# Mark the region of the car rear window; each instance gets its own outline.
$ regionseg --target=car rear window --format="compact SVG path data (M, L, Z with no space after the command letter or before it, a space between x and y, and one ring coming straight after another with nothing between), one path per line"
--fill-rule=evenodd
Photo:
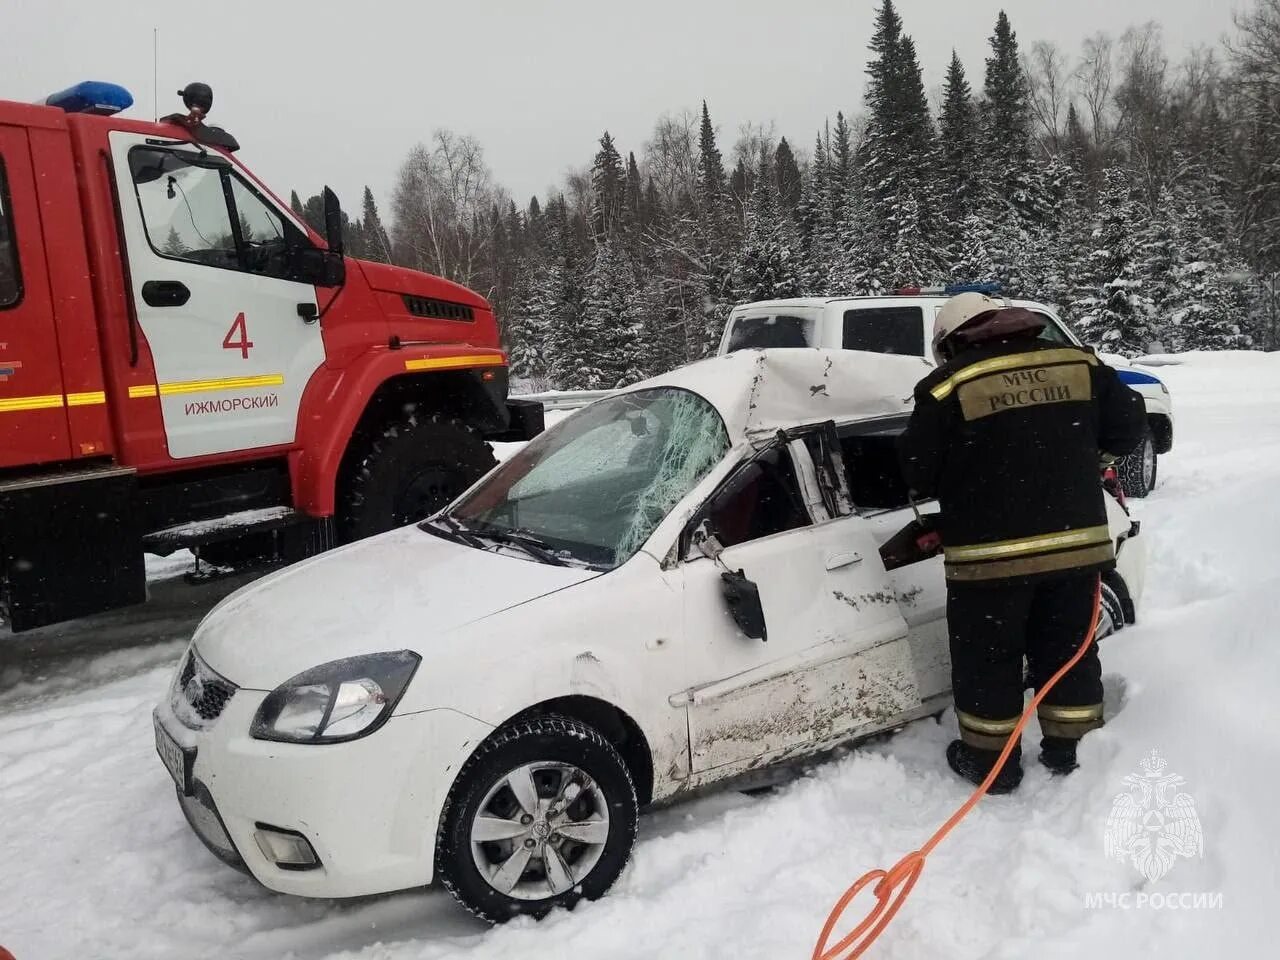
M812 318L785 315L742 317L734 321L729 341L728 352L746 349L760 349L814 346L814 322Z
M898 307L860 308L845 311L843 319L843 349L900 355L925 356L923 309L917 306L896 306Z

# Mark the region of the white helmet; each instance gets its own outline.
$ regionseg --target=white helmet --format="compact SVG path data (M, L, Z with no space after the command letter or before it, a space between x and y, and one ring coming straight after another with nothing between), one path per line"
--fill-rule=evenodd
M980 315L1005 308L1005 303L976 292L965 292L952 297L941 308L936 315L932 341L932 351L936 363L940 366L946 361L940 350L941 342L969 321Z

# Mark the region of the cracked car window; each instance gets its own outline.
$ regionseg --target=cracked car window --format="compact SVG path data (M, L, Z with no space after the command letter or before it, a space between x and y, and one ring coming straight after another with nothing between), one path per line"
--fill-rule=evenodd
M451 512L461 522L533 535L566 558L609 569L623 563L640 549L665 517L725 455L730 447L724 424L715 408L699 395L677 388L654 388L608 398L591 405L523 448Z

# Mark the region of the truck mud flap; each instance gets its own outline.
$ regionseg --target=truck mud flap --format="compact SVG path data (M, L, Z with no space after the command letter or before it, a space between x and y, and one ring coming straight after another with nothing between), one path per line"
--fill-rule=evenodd
M144 562L138 527L137 478L133 470L108 467L0 480L0 586L11 628L15 633L145 601L146 594Z

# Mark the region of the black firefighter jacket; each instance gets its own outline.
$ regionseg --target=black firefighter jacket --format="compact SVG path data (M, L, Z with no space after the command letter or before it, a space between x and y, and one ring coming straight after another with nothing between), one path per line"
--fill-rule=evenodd
M947 580L953 583L996 583L1108 568L1114 564L1114 548L1108 529L1099 465L1100 452L1123 457L1139 444L1147 427L1143 398L1124 384L1092 351L1022 337L973 345L920 382L915 390L915 410L898 446L905 479L919 496L939 498Z

